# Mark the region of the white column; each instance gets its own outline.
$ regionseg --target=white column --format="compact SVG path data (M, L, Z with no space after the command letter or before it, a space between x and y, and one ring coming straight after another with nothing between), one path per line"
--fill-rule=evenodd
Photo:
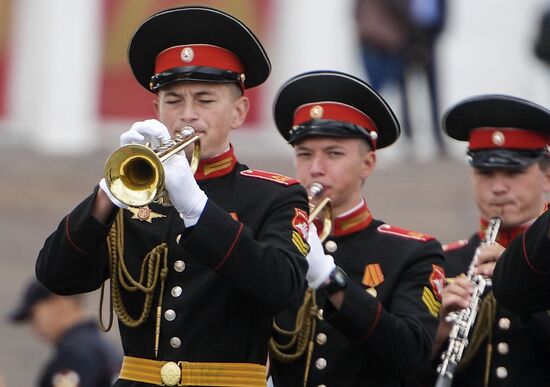
M101 33L100 27L101 2L96 0L50 0L46 1L18 0L14 2L15 20L12 69L9 87L11 95L9 108L14 126L32 147L43 153L60 154L79 154L93 150L97 143L97 97L98 93Z
M275 35L278 40L273 43L274 51L271 55L273 65L272 84L277 88L289 78L302 72L314 70L338 70L361 76L363 70L360 63L359 58L353 8L354 0L277 0L274 5L276 17L276 28Z

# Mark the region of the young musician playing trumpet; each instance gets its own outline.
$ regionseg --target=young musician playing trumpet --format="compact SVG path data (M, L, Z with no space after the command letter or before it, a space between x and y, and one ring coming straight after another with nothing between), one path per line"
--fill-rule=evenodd
M459 241L444 246L446 253L445 269L449 282L443 292L443 300L440 313L440 324L434 348L434 364L441 364L439 353L445 351L445 344L453 324L446 319L448 313L469 307L474 287L464 274L475 256L477 260L474 275L480 274L490 280L496 263L506 246L530 224L545 209L545 196L550 190L549 154L547 148L550 143L550 111L528 101L504 95L484 95L470 98L452 107L444 116L443 127L447 134L454 139L468 142L468 161L472 168L472 178L474 197L481 216L479 230L468 240ZM545 313L522 316L512 313L496 303L489 287L482 299L474 325L470 328L470 338L454 376L452 386L540 386L550 381L550 317ZM498 217L502 221L494 244L480 244L490 220Z
M139 122L121 136L122 144L166 141L184 126L191 126L200 137L202 161L194 175L185 156L176 155L163 162L166 186L172 206L167 207L154 203L138 208L128 208L115 199L103 180L93 193L62 220L58 228L46 241L36 263L37 277L52 291L62 294L81 293L97 289L110 276L113 304L118 315L121 339L125 355L118 386L174 385L256 387L266 386L266 364L273 317L300 295L306 270L308 211L306 192L298 181L273 173L251 170L237 160L229 133L242 125L250 108L245 90L264 83L271 69L265 50L250 29L232 16L212 8L189 6L162 11L147 19L133 35L129 50L129 60L136 79L151 95L158 119Z
M429 355L437 324L438 302L438 283L441 287L445 278L440 267L443 258L440 244L433 237L393 226L374 218L362 193L363 184L376 166L376 150L389 146L397 139L400 132L399 124L387 103L363 81L348 74L330 71L315 71L295 76L283 86L276 97L274 112L276 124L281 134L294 148L297 178L310 190L314 183L323 184L325 191L313 200L315 205L324 197L330 197L335 217L332 234L321 244L313 225L310 229L307 279L310 287L318 291L308 290L295 306L276 318L276 325L286 331L299 330L296 334L285 335L276 331L270 354L272 378L276 387L317 386L359 387L364 386L400 386ZM291 339L287 336L295 337L298 344L285 347ZM311 300L315 296L318 309ZM305 302L306 308L296 312Z

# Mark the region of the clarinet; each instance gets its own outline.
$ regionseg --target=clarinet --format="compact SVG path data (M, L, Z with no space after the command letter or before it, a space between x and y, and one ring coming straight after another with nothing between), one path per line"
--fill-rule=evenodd
M478 261L480 249L478 246L467 272L467 277L473 285L473 292L469 306L458 311L449 313L445 320L453 323L449 338L449 344L446 352L442 354L442 363L437 367L438 377L435 387L450 387L456 369L468 344L468 338L470 330L473 326L475 321L481 299L486 287L491 285L491 280L483 277L482 275L474 275L474 271ZM480 246L494 244L496 239L501 222L501 218L493 218L490 222Z

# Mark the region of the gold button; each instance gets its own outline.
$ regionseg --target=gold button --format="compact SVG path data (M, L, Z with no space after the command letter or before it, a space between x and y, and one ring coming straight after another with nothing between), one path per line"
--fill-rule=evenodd
M174 348L178 348L182 345L181 340L179 337L172 337L170 340L170 346Z
M506 318L500 318L498 322L498 324L499 328L503 330L507 330L510 328L511 324L511 323L510 319Z
M330 240L325 243L325 249L329 252L334 253L337 249L337 243L331 240Z
M323 370L327 366L327 362L326 359L322 358L320 358L316 360L315 364L317 369L319 370Z
M180 286L176 286L171 289L171 295L174 297L179 297L182 293L182 288Z
M324 312L322 308L319 308L318 312L317 313L317 317L319 320L323 320L324 319L323 316L323 312Z
M505 367L497 367L496 370L496 374L497 378L502 379L507 378L508 374L507 368Z
M176 237L176 243L179 244L181 238L181 234L178 234Z
M186 265L184 261L182 260L176 260L174 264L174 270L177 272L181 272L185 270Z
M170 309L169 309L165 311L164 316L167 321L173 321L176 317L176 312L174 310Z
M509 353L509 346L507 343L503 342L499 343L498 342L497 349L498 353L502 355L505 355Z
M319 333L316 337L316 340L317 344L322 345L324 345L327 341L327 335L323 333Z

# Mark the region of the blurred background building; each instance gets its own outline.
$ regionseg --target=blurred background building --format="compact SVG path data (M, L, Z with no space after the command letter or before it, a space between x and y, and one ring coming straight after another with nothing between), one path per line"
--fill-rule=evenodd
M355 16L355 0L240 0L236 1L116 0L0 0L0 182L0 244L2 253L0 291L4 299L0 305L0 374L9 386L31 386L48 349L30 336L30 331L9 326L5 317L16 301L24 280L34 271L34 260L44 240L65 213L90 192L102 176L103 165L109 153L118 146L118 136L135 121L153 117L152 96L136 83L127 63L127 46L132 33L145 18L158 10L188 4L199 4L219 8L237 16L255 31L271 56L273 71L267 83L251 92L253 109L245 126L234 133L235 145L242 160L253 167L292 174L291 150L278 135L272 122L271 103L278 87L290 77L300 72L315 69L336 69L367 78L361 59ZM533 45L539 22L547 2L542 0L516 2L462 0L447 2L446 22L436 46L439 81L439 102L441 112L457 101L475 94L504 93L522 97L550 107L550 70L534 56ZM378 152L379 167L364 189L376 217L398 225L434 234L443 242L469 237L479 221L471 196L463 146L445 139L448 150L447 158L437 154L430 124L429 101L425 75L412 69L406 79L414 137L411 142L400 139L394 147ZM403 109L398 89L388 86L381 91L400 116ZM90 295L90 310L95 311L99 302L99 294Z

